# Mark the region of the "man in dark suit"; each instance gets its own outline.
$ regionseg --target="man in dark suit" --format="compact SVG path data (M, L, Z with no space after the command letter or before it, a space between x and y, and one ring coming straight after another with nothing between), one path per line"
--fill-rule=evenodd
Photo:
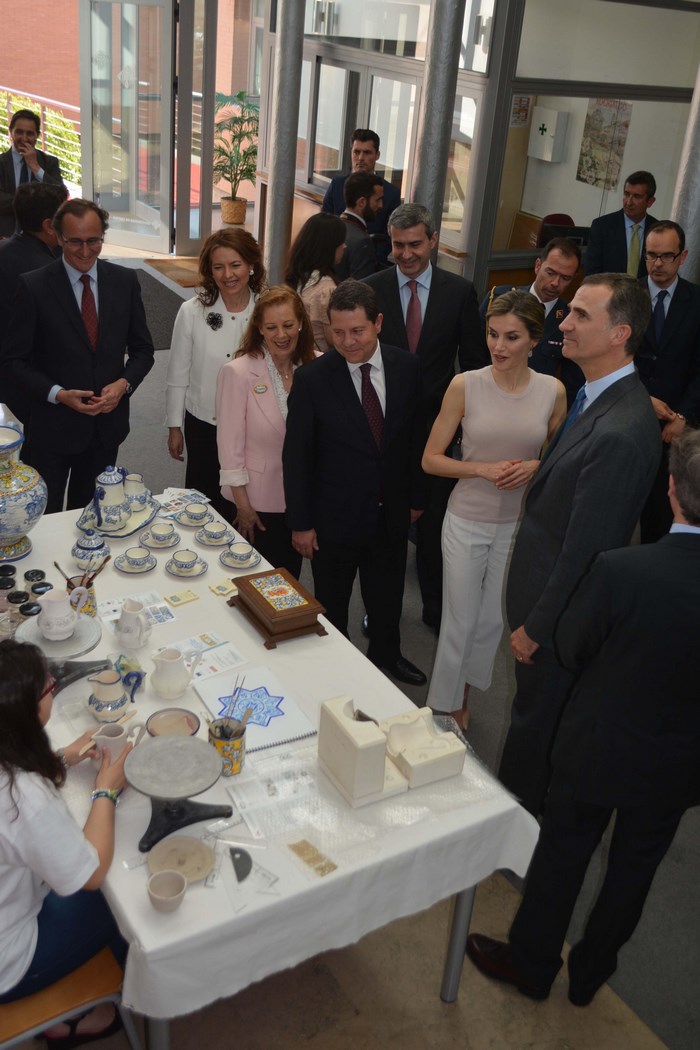
M116 463L119 445L129 432L129 397L152 367L154 349L146 321L137 275L132 270L98 261L109 215L92 202L75 198L62 204L53 221L64 258L20 278L2 351L2 364L11 382L19 385L31 399L28 423L29 461L45 479L49 491L48 512L62 510L65 486L68 481L68 509L85 506L93 496L95 478L107 465Z
M585 275L606 272L619 272L641 277L645 275L646 271L643 254L645 235L657 220L647 212L655 201L656 183L653 175L646 171L635 171L625 180L623 195L623 208L619 211L599 217L592 222L584 260Z
M400 205L400 190L390 182L382 178L383 192L383 206L376 216L368 225L369 235L374 235L377 258L380 265L385 265L389 251L389 244L387 234L387 222L392 211ZM358 129L351 134L351 156L352 172L364 172L373 174L380 155L380 138L372 129ZM333 176L325 194L322 205L322 211L340 216L345 208L343 188L348 175Z
M641 542L654 542L668 531L671 515L667 497L668 483L668 449L672 440L683 432L687 421L692 425L700 425L700 287L679 277L678 272L687 257L684 230L674 221L661 221L647 235L645 255L648 276L641 282L650 295L652 309L652 318L636 356L639 377L649 393L660 425L663 444L662 460L653 487L641 516Z
M61 255L53 224L53 216L67 197L67 191L64 186L39 182L29 182L19 187L14 198L14 211L19 229L13 236L0 242L0 348L8 322L11 304L15 294L20 276L49 264ZM3 375L0 387L0 401L8 405L19 420L24 422L27 416L28 406L26 395L19 389L13 389ZM26 458L27 450L26 443L22 452Z
M346 225L345 242L345 251L339 263L336 264L335 271L338 282L351 277L359 280L376 272L378 265L374 245L369 235L369 226L381 209L383 200L383 179L376 173L354 172L345 179L344 187L345 209L340 217Z
M650 320L649 299L636 279L622 274L601 274L585 279L572 300L570 312L562 323L564 354L580 366L587 380L566 420L545 453L525 499L523 515L507 579L506 608L511 630L511 648L516 660L516 694L498 777L534 815L541 811L550 778L550 748L572 677L556 661L553 645L555 625L595 553L628 544L658 467L661 446L658 424L646 392L635 372L633 356Z
M530 367L540 373L556 376L565 385L568 408L572 404L578 390L584 381L583 373L576 364L562 355L563 336L559 326L569 309L568 303L560 296L578 273L581 260L581 251L574 242L566 238L554 238L545 245L535 263L535 278L530 286L520 286L518 290L528 292L540 301L545 309L545 320L542 340L534 349L529 360ZM515 290L515 285L494 286L480 305L480 315L485 332L487 312L493 300L508 291Z
M12 204L16 189L26 182L44 182L48 184L63 185L58 158L35 148L40 129L40 118L30 110L18 110L11 118L9 128L11 149L0 155L0 238L11 236L15 229L15 219Z
M441 406L443 396L455 372L456 362L460 371L483 367L489 363L473 284L462 277L432 265L431 254L437 246L438 234L430 211L420 204L403 204L391 214L389 224L392 248L396 266L365 278L376 294L383 317L382 331L387 342L415 353L422 366L423 400L426 439ZM417 568L423 603L423 621L430 626L439 628L442 600L442 563L440 535L447 503L454 481L442 478L429 478L426 511L417 524Z
M604 880L581 941L572 948L568 960L570 1001L584 1007L616 969L618 952L635 930L658 866L670 845L685 809L700 802L700 648L700 604L697 599L700 570L700 431L688 431L672 446L669 496L674 519L671 532L656 544L611 551L598 556L564 612L554 633L558 658L576 677L553 750L554 773L539 840L529 871L524 896L506 945L476 933L468 939L467 954L485 974L515 984L522 993L544 999L562 963L561 949L589 861L615 810L616 816Z
M366 284L349 279L335 289L328 305L335 348L296 372L290 398L283 458L287 518L295 549L311 561L316 595L332 623L347 636L348 605L358 569L363 598L369 615L368 659L400 681L413 685L425 684L425 675L401 655L399 625L401 616L409 523L418 517L422 506L420 369L417 360L400 349L378 342L382 323L375 295Z

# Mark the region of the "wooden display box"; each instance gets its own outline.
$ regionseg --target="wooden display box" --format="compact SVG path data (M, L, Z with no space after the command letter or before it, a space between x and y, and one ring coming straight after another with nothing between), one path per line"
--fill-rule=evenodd
M276 648L277 642L313 633L326 636L327 632L318 622L317 617L325 612L325 608L300 583L293 575L283 568L278 568L249 574L235 578L238 593L227 600L228 604L237 607L255 628L264 636L266 649Z

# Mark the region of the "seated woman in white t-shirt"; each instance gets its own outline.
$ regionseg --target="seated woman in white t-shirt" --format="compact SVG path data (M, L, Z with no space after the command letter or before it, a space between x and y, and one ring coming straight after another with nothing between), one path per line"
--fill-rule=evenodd
M58 790L65 781L67 767L98 754L96 746L81 757L79 753L95 730L89 731L58 754L52 750L44 728L51 714L54 686L39 648L9 639L0 643L0 1003L13 1001L49 986L109 946L122 963L127 949L99 889L113 857L116 802L125 785L123 766L130 745L113 765L106 751L95 780L91 809L83 830L74 822ZM120 1022L112 1004L103 1004L87 1015L49 1030L49 1045L61 1050L118 1030Z

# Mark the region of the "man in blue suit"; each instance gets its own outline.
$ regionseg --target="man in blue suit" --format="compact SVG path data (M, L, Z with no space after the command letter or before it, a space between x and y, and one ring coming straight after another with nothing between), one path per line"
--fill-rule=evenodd
M388 236L387 225L389 216L401 202L399 189L383 178L383 206L374 219L368 223L368 234L379 236L375 243L378 261L382 264L386 264L390 246ZM373 174L380 155L380 138L372 129L357 129L352 132L351 143L351 154L352 172L364 172ZM345 211L344 186L348 174L333 177L326 191L322 205L322 211L340 216Z
M557 376L565 386L568 406L572 404L578 390L585 380L579 366L562 355L563 335L559 326L569 312L568 303L560 296L576 277L581 261L581 251L574 242L566 238L560 237L551 240L545 245L535 263L535 278L531 285L518 287L522 291L528 292L540 301L545 309L545 320L542 340L534 349L529 360L530 367L539 373ZM482 302L479 312L484 326L487 312L493 300L506 292L514 290L514 285L495 286Z
M586 275L605 272L618 272L640 277L645 276L644 247L645 236L657 221L648 211L655 201L656 183L653 175L646 171L635 171L627 178L624 185L622 209L595 219L591 225L584 263Z
M40 118L32 111L24 109L15 112L10 121L9 129L11 148L0 155L0 238L11 236L16 227L13 209L13 200L17 188L27 182L38 182L63 186L58 158L36 148L36 143L40 130Z

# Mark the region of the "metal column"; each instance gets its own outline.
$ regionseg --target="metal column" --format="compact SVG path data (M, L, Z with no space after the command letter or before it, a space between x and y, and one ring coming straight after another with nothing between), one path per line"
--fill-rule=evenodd
M671 217L683 227L689 247L689 256L682 270L682 276L695 283L700 283L700 69L699 67L693 94L671 212Z
M271 144L269 169L270 173L265 234L265 263L270 284L279 283L282 279L291 230L296 161L297 137L303 51L305 0L279 0L277 18L274 71L274 90L269 140Z
M433 215L438 231L441 223L447 164L466 0L442 0L431 5L423 86L422 103L420 107L414 175L410 199L429 208Z

